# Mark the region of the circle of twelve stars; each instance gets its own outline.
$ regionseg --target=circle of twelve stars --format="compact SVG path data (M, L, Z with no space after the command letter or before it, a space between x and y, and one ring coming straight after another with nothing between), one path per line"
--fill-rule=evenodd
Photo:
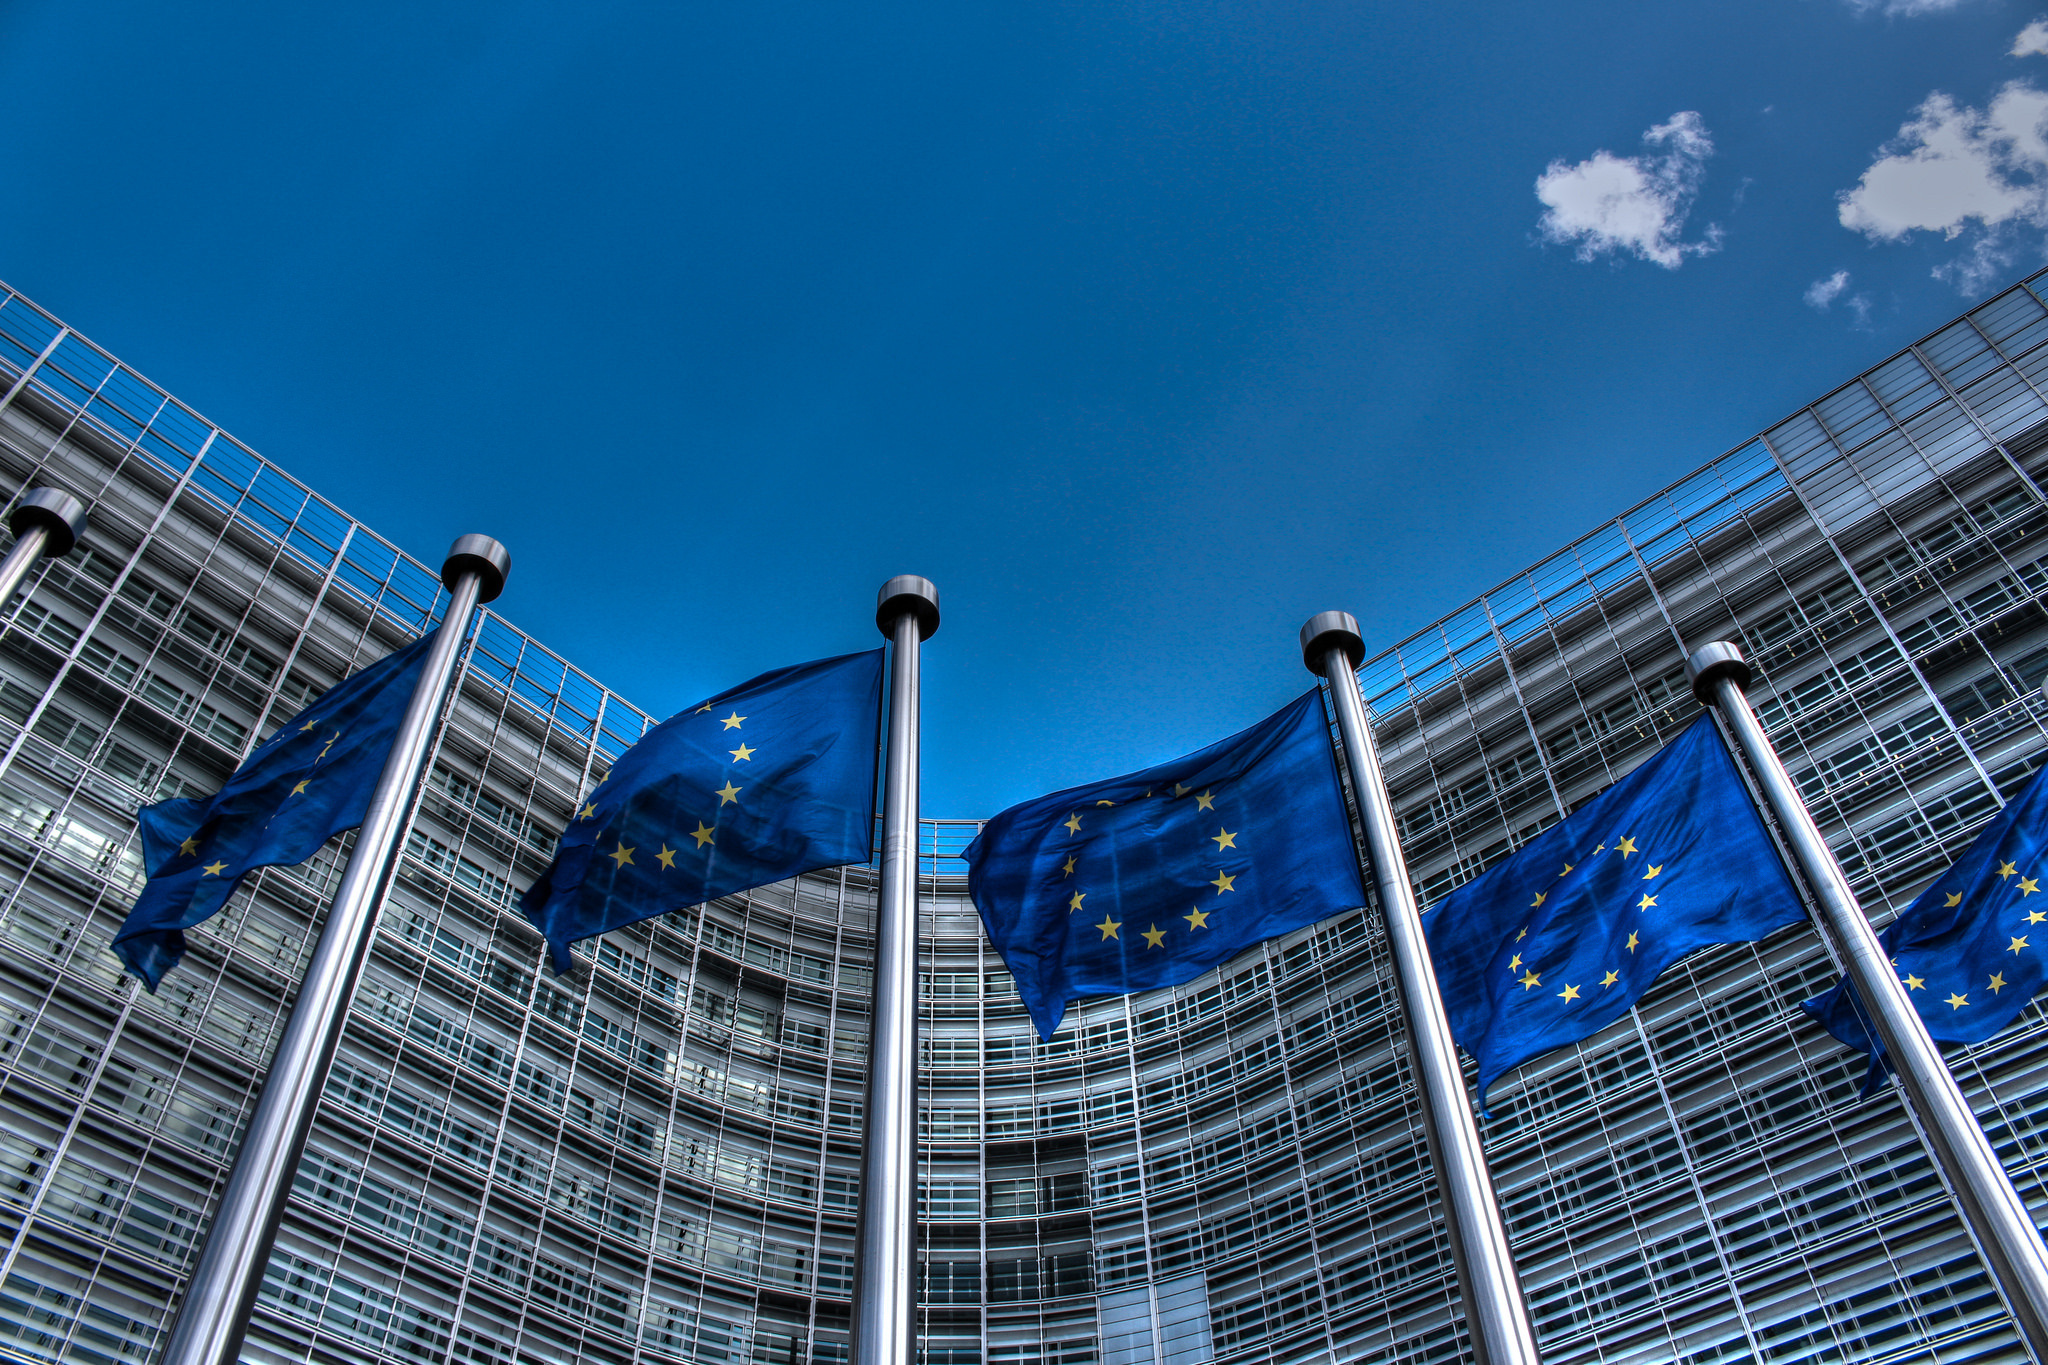
M2041 889L2033 877L2021 877L2017 884L2021 900ZM1926 989L1926 980L1910 972L1899 979L1909 992ZM1995 871L2003 883L2008 883L2017 873L2016 863L2002 860ZM2029 935L2009 936L2009 945L2007 951L2015 955L2030 947ZM1971 1003L1968 994L1952 991L1944 1000L1954 1010L1959 1010ZM1989 975L1986 988L1995 996L2008 984L2001 971ZM2026 912L2025 924L2029 926L2048 922L2048 914L2037 909ZM1961 905L1962 893L1949 893L1943 907L1951 910ZM1899 964L1894 957L1891 964L1896 968Z
M1525 966L1522 956L1518 951L1510 960L1507 971L1527 991L1541 987L1541 977L1532 966ZM1611 851L1621 854L1624 864L1639 850L1632 836L1626 836L1614 842ZM1643 914L1658 907L1657 896L1645 887L1635 908ZM1568 1003L1582 999L1581 985L1567 983L1556 995L1562 1001ZM1603 991L1619 983L1621 973L1611 967L1597 984ZM1649 864L1639 880L1654 881L1661 876L1668 864ZM1639 933L1632 930L1624 946L1632 958L1642 941ZM1540 908L1553 892L1537 892L1528 909ZM1571 874L1579 865L1566 863L1558 875L1561 879ZM1518 943L1527 937L1528 928L1525 924L1513 940ZM1592 852L1595 857L1610 850L1609 845L1602 843Z
M1105 912L1104 921L1089 926L1100 931L1102 943L1119 938L1124 922L1114 920L1112 914ZM1193 906L1190 914L1180 917L1189 923L1191 932L1207 929L1209 916L1216 911ZM1215 887L1218 897L1236 890L1234 883L1245 874L1226 874L1219 869L1217 877L1207 884ZM1160 929L1155 922L1138 935L1146 940L1148 949L1164 947L1169 931ZM1219 853L1226 849L1236 849L1237 834L1219 824L1219 834L1207 838L1217 844ZM1083 822L1082 812L1076 809L1061 824L1072 836L1078 836ZM1060 865L1063 880L1071 878L1079 865L1077 855L1070 851ZM1214 793L1212 787L1196 795L1198 811L1214 811ZM1076 890L1069 897L1068 910L1070 915L1081 911L1088 892ZM1170 792L1174 799L1184 798L1194 791L1191 787L1176 782ZM1118 803L1108 800L1097 800L1096 807L1108 807ZM1151 798L1154 793L1148 789L1140 799Z
M199 849L199 830L179 843L179 853L185 856L196 856ZM201 872L202 877L223 875L228 864L217 857L215 861L203 866ZM338 729L325 743L313 762L314 768L324 758L341 736L342 731ZM287 799L303 795L312 780L310 776L297 782L288 795ZM314 729L317 722L309 721L300 727L298 733L304 733ZM273 813L272 822L277 817Z
M697 830L684 834L681 838L695 840L694 852L715 845L716 822L707 825L700 818ZM639 847L624 845L622 836L613 851L604 855L612 859L618 869L636 864L633 856ZM710 793L718 796L721 811L726 804L737 804L739 795L745 788L734 785L728 776L725 786ZM655 858L663 871L674 869L679 850L669 848L664 841ZM756 750L748 746L742 738L737 748L729 751L731 763L750 762ZM738 730L747 718L734 710L720 721L723 731ZM587 802L578 810L576 818L580 821L595 819L597 812L595 805ZM692 714L706 714L714 709L708 702Z

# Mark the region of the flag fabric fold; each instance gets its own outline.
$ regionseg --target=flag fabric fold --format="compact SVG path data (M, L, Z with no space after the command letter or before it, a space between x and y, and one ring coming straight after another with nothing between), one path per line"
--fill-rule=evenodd
M1423 922L1453 1037L1479 1064L1480 1097L1501 1074L1545 1052L1590 1036L1627 1012L1669 965L1702 946L1759 939L1804 917L1804 908L1712 719L1705 714L1672 743L1564 821L1537 835L1511 858L1424 912Z
M246 759L217 794L202 799L176 798L143 807L138 816L148 881L113 941L115 953L152 993L186 951L184 932L222 910L245 874L260 867L303 863L335 834L360 826L436 635L432 632L346 679L282 726Z
M2048 978L2040 957L2048 948L2048 890L2042 889L2048 862L2048 773L2036 775L2019 797L1984 827L1964 853L1879 935L1879 941L1931 1036L1937 1043L1964 1044L1984 1041L2008 1026L2030 1002ZM1802 1009L1842 1043L1873 1057L1867 1091L1885 1075L1882 1051L1862 1015L1861 1005L1846 977L1825 994L1802 1004Z
M556 972L572 968L571 944L647 918L822 868L867 861L873 847L883 654L879 649L772 670L654 727L622 755L575 813L553 863L522 897L521 910L546 936Z
M991 819L966 851L971 895L1041 1037L1050 1039L1071 999L1183 984L1258 942L1364 904L1353 835L1343 802L1319 691L1312 690L1267 720L1200 752L1132 774L1048 795L1010 808Z

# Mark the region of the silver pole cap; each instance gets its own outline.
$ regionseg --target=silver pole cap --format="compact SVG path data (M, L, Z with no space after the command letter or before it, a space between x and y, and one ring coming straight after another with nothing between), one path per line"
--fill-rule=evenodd
M876 617L878 627L885 636L892 636L895 622L906 612L914 614L917 619L920 640L928 640L938 629L940 622L938 590L928 579L915 575L898 575L888 580L879 590Z
M1686 672L1695 697L1704 704L1714 704L1714 684L1720 677L1729 677L1740 687L1746 690L1752 681L1752 672L1737 645L1728 641L1715 641L1702 646L1691 654L1686 661Z
M443 566L442 581L451 590L460 575L474 572L479 578L479 602L491 602L502 592L509 574L510 564L509 551L496 539L480 534L467 534L455 539Z
M1324 611L1310 618L1301 628L1299 638L1305 665L1312 674L1323 676L1328 653L1333 648L1342 648L1354 670L1365 660L1364 645L1357 621L1351 614L1340 611Z
M68 554L85 532L88 524L87 510L83 502L73 495L58 489L44 487L31 490L24 495L11 515L10 528L17 537L32 527L44 527L48 534L45 551L46 557L55 558Z

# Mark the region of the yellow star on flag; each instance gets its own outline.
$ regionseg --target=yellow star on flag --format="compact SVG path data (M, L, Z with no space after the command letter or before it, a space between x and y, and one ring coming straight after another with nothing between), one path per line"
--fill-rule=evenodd
M1196 908L1190 915L1181 917L1190 922L1191 929L1201 929L1207 927L1208 912Z
M692 714L702 714L711 712L713 708L711 704L708 702L699 708Z
M631 847L626 846L621 842L612 854L606 855L614 860L617 867L622 868L633 863L632 855L636 850Z
M1229 874L1219 873L1219 877L1209 884L1217 886L1219 895L1233 890L1235 877Z
M1234 841L1236 834L1227 830L1220 830L1219 835L1211 837L1211 841L1219 843L1219 853L1222 849L1235 847Z
M1535 896L1531 903L1529 908L1541 907L1547 897L1547 893L1538 892Z
M733 761L750 761L754 750L743 743L735 751L730 751Z
M1177 798L1187 795L1191 788L1177 782L1173 786L1173 795Z
M1955 908L1959 906L1962 898L1961 893L1951 893L1946 898L1944 904L1944 908Z
M1579 988L1574 985L1567 985L1564 991L1559 993L1559 998L1568 1001L1579 999Z
M1627 950L1632 954L1639 945L1640 940L1636 933L1631 932L1626 945Z
M1644 911L1657 905L1656 897L1645 894L1639 903L1638 907L1639 911Z
M736 786L729 781L723 788L715 790L715 794L720 797L720 805L736 802L738 794L744 789Z
M1077 856L1070 854L1062 865L1063 869L1063 875L1070 877L1075 869L1077 862Z
M219 876L224 870L226 865L224 861L217 861L204 867L204 875Z
M1625 858L1638 851L1632 837L1625 837L1615 845L1615 851L1620 852Z
M195 836L189 837L182 841L179 847L181 855L195 855L198 850L198 842Z
M730 730L739 727L746 717L740 715L735 711L721 721L723 729Z
M1959 1009L1969 1003L1966 995L1952 994L1945 999L1954 1009Z
M1990 975L1988 986L1996 996L2007 983L2001 974Z
M2023 897L2039 890L2037 880L2030 878L2022 878L2018 884L2018 888Z
M1197 798L1198 810L1213 810L1213 789L1203 791Z
M1507 968L1511 974L1519 970L1522 966L1523 960L1521 955L1518 953L1513 956Z
M1116 931L1121 927L1121 922L1116 922L1106 915L1104 921L1097 925L1092 926L1102 931L1102 941L1120 937Z
M289 793L293 796L303 794L309 784L309 779L298 782Z
M1659 875L1663 869L1663 865L1652 865L1647 870L1642 879L1646 880L1653 879Z
M1078 833L1081 823L1079 813L1070 813L1069 819L1063 823L1070 833Z
M2028 912L2027 919L2027 923L2034 924L2048 922L2048 914L2040 911Z
M664 869L673 869L674 865L675 851L670 849L664 843L656 858Z
M1076 912L1082 907L1082 903L1087 893L1081 892L1075 892L1070 899L1070 913Z
M1618 972L1611 970L1605 974L1600 984L1604 988L1610 987L1618 982Z
M1165 931L1158 930L1155 923L1149 930L1140 935L1146 939L1149 947L1162 947L1165 936Z
M1540 985L1540 977L1530 969L1524 976L1520 978L1520 982L1524 985L1525 991L1534 987Z
M582 820L587 820L594 817L595 813L595 809L593 804L586 803L582 806L577 815L577 819Z
M2016 954L2022 949L2029 946L2028 939L2024 936L2011 938L2008 951Z
M1909 974L1903 978L1903 982L1910 991L1924 989L1925 985L1924 979L1912 974Z
M1574 870L1574 865L1566 863L1559 875L1560 879Z
M697 842L697 847L701 850L704 846L714 843L715 826L706 825L700 820L699 826L691 835Z
M311 719L299 728L299 732L303 733L311 731L315 728L316 722Z
M2000 864L1996 870L1998 875L2003 879L2008 879L2016 873L2016 867L2014 863L2008 861Z

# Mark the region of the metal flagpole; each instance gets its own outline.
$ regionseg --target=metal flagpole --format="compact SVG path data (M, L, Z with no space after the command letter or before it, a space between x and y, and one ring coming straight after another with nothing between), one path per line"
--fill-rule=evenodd
M1356 619L1344 612L1323 612L1311 618L1299 632L1303 658L1310 671L1328 679L1343 751L1366 836L1371 867L1392 952L1412 1064L1421 1098L1424 1125L1446 1214L1446 1226L1462 1292L1473 1359L1480 1365L1538 1365L1536 1342L1441 1000L1356 675L1365 653Z
M873 988L851 1338L851 1365L908 1365L915 1357L914 1287L916 1187L916 848L919 790L920 648L940 625L936 586L920 576L900 575L883 584L878 597L877 625L893 643L882 811L883 820Z
M11 601L34 566L41 557L60 558L70 552L87 528L87 513L84 504L76 497L60 490L44 487L27 491L13 512L8 525L18 539L0 563L0 608Z
M1864 1007L1981 1254L2035 1360L2048 1362L2048 1249L1888 960L1877 936L1745 696L1752 674L1738 647L1728 642L1713 642L1694 652L1687 660L1687 672L1699 700L1718 707L1751 766L1820 908L1822 924L1842 955L1856 997Z
M466 535L455 541L442 569L451 600L371 799L367 813L212 1222L162 1359L163 1365L231 1365L236 1360L269 1260L289 1186L296 1172L374 929L381 892L430 740L475 608L500 594L509 571L509 553L490 536Z

